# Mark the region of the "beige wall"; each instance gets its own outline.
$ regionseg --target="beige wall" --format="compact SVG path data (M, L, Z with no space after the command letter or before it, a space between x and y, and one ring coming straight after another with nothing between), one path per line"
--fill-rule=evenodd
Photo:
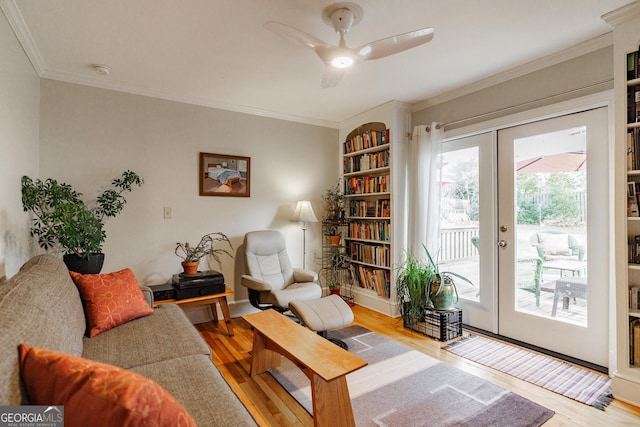
M0 12L0 279L14 275L25 261L34 254L37 248L31 245L28 230L28 216L23 212L21 203L20 180L22 175L37 175L38 171L39 96L39 79L32 66L21 48L4 15Z
M131 267L142 284L162 283L181 270L179 258L173 254L176 241L196 242L203 234L220 231L228 235L237 251L246 232L258 229L280 229L285 235L293 265L302 266L302 232L299 225L288 221L297 199L310 199L319 219L323 214L320 197L324 190L333 184L338 173L338 130L202 107L43 79L41 83L41 115L40 174L70 183L89 198L102 186L126 169L134 170L145 179L145 184L127 196L128 203L119 217L107 219L104 272ZM197 168L200 152L249 156L251 160L251 198L199 197ZM235 300L246 299L246 291L239 283L241 256L235 261L224 259L223 272L228 284L235 288ZM312 256L320 251L320 224L314 224L307 232L307 266L319 269ZM172 207L173 219L163 219L164 206Z
M414 126L435 122L448 123L481 115L478 119L465 121L445 128L451 129L551 104L613 88L613 48L610 46L569 60L481 90L414 112L411 120ZM606 83L587 89L573 91L602 81ZM495 114L483 115L506 108L507 110ZM516 108L507 107L520 106Z

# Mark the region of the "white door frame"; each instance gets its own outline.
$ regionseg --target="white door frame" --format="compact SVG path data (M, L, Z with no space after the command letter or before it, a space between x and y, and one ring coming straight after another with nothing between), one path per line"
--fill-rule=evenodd
M606 203L609 221L606 227L609 235L613 237L615 229L614 224L615 216L613 211L615 190L614 185L614 177L615 173L614 162L615 158L614 153L614 93L612 89L594 94L501 117L450 130L445 129L442 139L447 140L480 133L495 131L508 127L556 117L599 107L608 107L608 122L609 134L607 150L609 161L608 175L609 183L609 196ZM609 366L614 368L616 355L615 328L615 285L616 281L615 270L613 265L615 260L614 245L609 245L608 261L606 265L606 271L602 273L608 278L609 285ZM497 325L497 312L494 321Z

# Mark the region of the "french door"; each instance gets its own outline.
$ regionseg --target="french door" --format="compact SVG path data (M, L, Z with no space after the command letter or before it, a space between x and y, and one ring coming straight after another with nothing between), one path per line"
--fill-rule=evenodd
M476 288L458 284L465 323L495 333L603 366L608 365L608 161L607 109L602 108L447 141L443 145L443 160L441 234L441 254L448 259L447 269L464 275L474 281Z

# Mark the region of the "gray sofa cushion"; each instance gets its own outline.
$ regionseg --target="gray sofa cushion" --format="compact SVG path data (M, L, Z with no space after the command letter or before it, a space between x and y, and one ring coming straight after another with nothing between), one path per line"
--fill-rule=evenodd
M132 370L156 382L168 391L181 403L194 419L199 427L228 426L253 426L257 425L246 409L224 379L209 357L202 355L194 355L137 367Z
M86 358L122 367L127 369L142 365L195 354L210 356L210 349L181 309L176 304L164 304L154 309L154 313L148 316L136 319L104 332L92 338L84 337L84 349L82 356Z
M3 331L0 335L0 405L18 405L27 401L20 388L17 345L21 343L79 356L82 354L83 338L86 326L82 303L77 289L70 277L67 268L60 259L47 255L42 255L33 258L26 263L17 274L0 286L0 316L3 326Z

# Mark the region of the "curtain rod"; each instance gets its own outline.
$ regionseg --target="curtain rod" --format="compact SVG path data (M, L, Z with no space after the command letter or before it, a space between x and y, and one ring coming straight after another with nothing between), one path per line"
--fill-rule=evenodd
M613 81L613 78L607 79L569 90L559 93L539 98L519 104L517 104L505 107L489 112L441 124L439 122L436 126L437 129L445 128L449 126L474 120L513 109L518 108L542 101L569 94L594 87L609 83ZM430 126L428 126L428 131L430 131Z

